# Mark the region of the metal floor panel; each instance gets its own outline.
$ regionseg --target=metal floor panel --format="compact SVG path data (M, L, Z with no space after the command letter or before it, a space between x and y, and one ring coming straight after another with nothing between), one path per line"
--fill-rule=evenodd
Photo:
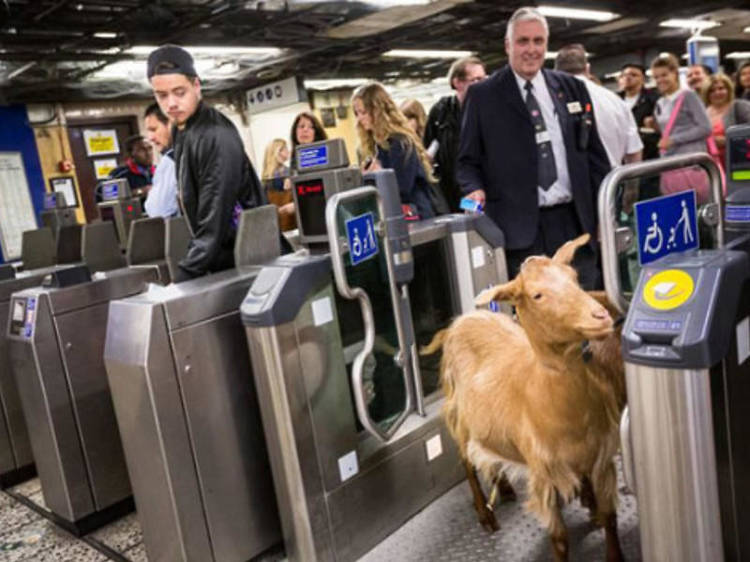
M359 562L498 562L544 562L552 560L552 552L546 531L535 518L523 509L525 499L524 482L515 486L520 499L497 507L495 513L501 529L490 535L478 524L468 484L464 481L420 512L397 531L361 558ZM580 562L605 561L604 532L589 522L588 510L581 507L577 500L564 508L563 516L568 529L571 561ZM628 562L641 561L636 501L634 496L623 493L621 476L617 476L620 487L618 515L619 536L624 556Z

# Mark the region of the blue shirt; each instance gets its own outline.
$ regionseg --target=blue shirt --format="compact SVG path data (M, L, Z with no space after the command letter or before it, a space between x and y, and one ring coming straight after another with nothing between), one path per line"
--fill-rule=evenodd
M179 214L177 181L176 177L175 164L173 158L173 149L169 149L163 154L154 174L152 187L149 192L145 204L145 209L149 217L162 217L167 218Z

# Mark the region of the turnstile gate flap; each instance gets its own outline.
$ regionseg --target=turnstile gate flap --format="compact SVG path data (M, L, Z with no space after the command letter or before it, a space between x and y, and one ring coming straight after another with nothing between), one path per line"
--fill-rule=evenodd
M734 331L738 304L741 291L750 274L750 264L746 252L724 250L705 250L668 256L649 265L642 270L623 331L622 350L624 362L675 369L708 369L723 359L728 351Z
M241 306L241 314L244 324L256 327L281 325L294 319L302 306L313 291L319 290L322 284L331 280L332 265L328 256L311 257L307 256L286 255L277 259L261 270Z
M15 278L15 268L10 264L4 264L0 266L0 281L4 281L6 280Z
M23 290L29 288L41 285L44 279L50 274L58 270L65 270L78 266L65 265L67 266L55 266L34 270L20 272L17 277L10 279L0 281L0 303L9 301L12 294Z
M80 284L91 281L92 277L88 266L84 265L77 266L63 269L58 269L45 276L42 285L44 287L62 288Z
M446 222L451 232L462 232L475 231L493 248L505 247L505 238L503 233L492 220L487 215L478 213L458 215L451 215L451 220Z

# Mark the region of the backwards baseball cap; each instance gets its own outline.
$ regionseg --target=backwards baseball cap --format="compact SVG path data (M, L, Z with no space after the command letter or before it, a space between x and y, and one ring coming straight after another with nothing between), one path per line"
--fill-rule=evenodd
M149 80L155 75L170 74L182 74L188 76L197 76L192 56L183 48L176 45L167 44L156 49L149 54L147 65L147 76Z

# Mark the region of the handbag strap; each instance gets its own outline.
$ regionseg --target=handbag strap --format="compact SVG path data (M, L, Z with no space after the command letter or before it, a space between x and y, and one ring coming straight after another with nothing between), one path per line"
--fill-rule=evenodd
M676 120L687 92L683 92L677 99L675 104L670 115L670 117L661 138L668 137L671 132Z

